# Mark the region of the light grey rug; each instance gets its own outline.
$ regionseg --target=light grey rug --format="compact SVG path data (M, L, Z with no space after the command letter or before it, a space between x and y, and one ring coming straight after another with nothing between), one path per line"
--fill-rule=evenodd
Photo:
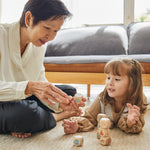
M49 131L31 136L30 138L25 139L21 139L15 138L10 135L0 135L0 150L149 150L150 148L150 110L148 110L145 116L146 123L144 127L142 132L140 134L130 135L132 134L127 134L115 128L115 129L110 130L112 141L110 146L102 146L97 138L96 131L96 127L94 131L78 133L69 135L65 135L63 130L62 123L60 120L55 128ZM84 138L84 143L82 147L77 147L73 146L73 139L74 135L82 135Z

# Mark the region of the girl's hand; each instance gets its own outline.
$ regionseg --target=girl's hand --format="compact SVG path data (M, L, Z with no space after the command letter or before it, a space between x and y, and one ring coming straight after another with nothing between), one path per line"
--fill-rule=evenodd
M77 120L70 121L68 120L64 120L62 125L64 128L65 135L66 134L71 134L76 133L79 127L78 124Z
M33 81L35 82L29 81L25 91L25 94L30 95L28 94L34 95L39 99L42 101L46 102L46 103L51 105L55 105L55 102L67 104L69 103L71 98L65 93L56 87L51 84L52 83L47 82Z
M140 108L138 106L134 105L132 106L131 104L127 103L127 107L129 108L127 120L127 125L129 128L133 126L139 119L140 113Z

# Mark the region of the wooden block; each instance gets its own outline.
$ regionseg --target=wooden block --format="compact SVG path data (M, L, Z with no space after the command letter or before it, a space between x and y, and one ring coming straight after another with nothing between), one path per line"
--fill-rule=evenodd
M77 104L81 104L80 103L82 100L83 95L79 93L78 93L74 96L74 100Z
M99 132L101 138L102 135L103 136L109 136L110 135L110 131L109 128L100 128L99 130L100 134Z
M83 140L84 142L83 137L84 136L78 135L76 136L74 136L74 138L73 142L74 146L77 146L78 147L83 145Z
M102 113L99 113L97 116L97 120L98 122L103 118L107 118L107 115Z
M109 128L110 126L110 119L108 118L102 118L100 121L100 127L103 128Z
M97 132L97 139L100 139L100 135L101 137L100 133L100 129L98 129Z
M111 141L111 137L109 136L102 136L101 135L100 140L101 145L107 146L110 145Z
M107 118L107 115L102 113L99 113L97 116L97 123L98 121L97 125L97 129L100 128L100 120L103 118Z

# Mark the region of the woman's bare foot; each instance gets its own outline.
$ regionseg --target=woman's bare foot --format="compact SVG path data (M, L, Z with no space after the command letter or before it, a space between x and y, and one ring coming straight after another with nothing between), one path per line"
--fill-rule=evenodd
M11 134L13 137L20 138L26 138L31 136L31 133L27 133L17 132L11 132Z
M56 122L61 120L66 119L73 116L80 116L81 114L81 112L73 110L74 111L64 111L60 113L56 114L58 113L53 113L54 119L55 117Z

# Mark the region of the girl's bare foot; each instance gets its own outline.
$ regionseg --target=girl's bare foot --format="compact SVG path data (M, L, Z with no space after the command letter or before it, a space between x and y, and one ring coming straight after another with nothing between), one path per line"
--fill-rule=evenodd
M31 136L31 133L27 133L17 132L11 132L11 134L13 137L20 138L26 138Z

